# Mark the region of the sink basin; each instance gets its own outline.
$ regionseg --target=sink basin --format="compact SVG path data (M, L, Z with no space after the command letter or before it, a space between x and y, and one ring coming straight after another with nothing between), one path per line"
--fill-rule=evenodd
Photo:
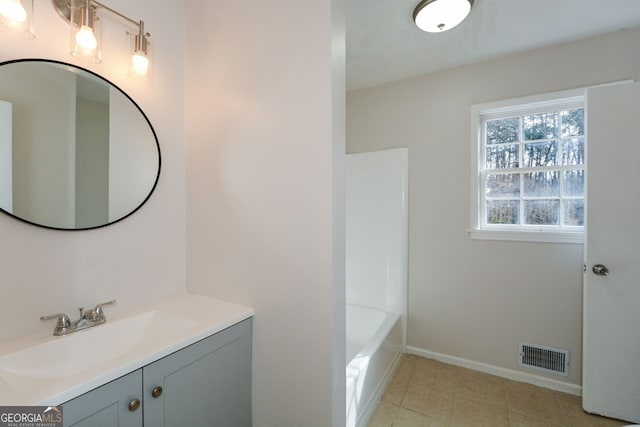
M62 336L53 336L51 329L46 336L39 333L13 341L0 342L0 406L44 405L51 406L62 404L74 398L143 367L253 316L253 310L247 307L198 295L181 294L164 297L123 311L119 316L110 316L105 324Z
M9 375L43 380L48 379L52 380L68 378L88 369L116 360L138 346L142 346L158 337L175 335L195 324L192 320L157 310L153 310L124 319L115 321L64 336L56 337L45 343L37 345L0 357L0 376L5 377Z

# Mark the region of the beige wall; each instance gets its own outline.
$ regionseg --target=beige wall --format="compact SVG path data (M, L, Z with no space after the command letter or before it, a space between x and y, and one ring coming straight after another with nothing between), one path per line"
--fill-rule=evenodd
M194 0L186 3L187 27L186 74L186 120L188 157L187 226L188 290L253 306L255 310L253 349L253 409L255 426L343 426L345 414L344 255L343 159L344 155L344 87L342 71L342 1L301 2L296 0L247 4L233 0ZM332 52L332 36L337 44ZM334 33L332 23L339 26Z
M36 1L35 26L37 36L33 41L0 36L0 60L41 57L79 64L96 72L119 86L133 98L146 113L157 132L163 155L163 167L158 188L146 205L134 215L115 225L93 231L69 232L44 229L23 223L5 215L0 215L0 263L2 274L0 299L0 341L33 333L50 334L55 324L39 321L40 315L64 312L76 318L78 308L115 298L119 301L116 306L109 308L112 312L156 297L185 291L185 157L183 115L183 38L179 35L183 34L183 5L179 2L164 2L161 8L153 0L110 0L109 5L131 16L143 18L154 39L154 80L146 84L126 78L128 43L117 20L105 21L103 39L104 63L97 65L79 62L69 55L69 28L48 2Z
M347 152L357 152L396 147L409 147L410 264L408 346L518 371L518 342L525 341L567 349L571 351L570 383L580 384L581 371L582 245L470 240L467 231L470 225L470 107L474 104L566 89L619 80L640 77L640 57L637 52L640 29L633 29L436 73L422 77L348 93L347 101Z

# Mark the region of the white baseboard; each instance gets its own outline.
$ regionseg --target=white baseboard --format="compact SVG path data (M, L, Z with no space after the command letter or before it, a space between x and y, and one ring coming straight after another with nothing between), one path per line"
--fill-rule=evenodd
M499 367L483 363L430 351L411 346L407 346L407 353L453 365L459 366L478 371L498 376L512 380L527 383L546 388L571 394L581 396L583 388L579 385L568 383L552 379L529 373Z

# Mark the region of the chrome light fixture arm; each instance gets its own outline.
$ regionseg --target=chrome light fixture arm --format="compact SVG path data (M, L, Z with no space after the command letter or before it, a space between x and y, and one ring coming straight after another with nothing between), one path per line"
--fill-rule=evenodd
M136 36L135 43L135 51L139 52L147 53L148 46L148 42L147 38L151 36L151 34L147 32L145 34L144 24L144 20L136 21L121 13L97 1L93 0L88 0L93 4L118 16L124 20L130 23L138 28L138 34L134 34L127 32L127 34Z
M95 7L103 9L117 16L139 28L140 32L144 32L144 26L143 21L137 21L112 8L94 0L81 0L84 4L86 2L91 7ZM71 23L71 10L73 1L78 2L78 0L51 0L54 7L58 12L62 18ZM146 36L151 36L147 32Z

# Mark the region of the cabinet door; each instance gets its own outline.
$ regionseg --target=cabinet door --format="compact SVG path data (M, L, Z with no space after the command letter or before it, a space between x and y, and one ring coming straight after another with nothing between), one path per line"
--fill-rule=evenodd
M146 427L251 427L251 318L244 321L155 362L143 368L144 416ZM158 397L153 397L153 389L158 394L157 386L163 389Z
M138 370L104 385L94 390L82 395L63 404L63 426L72 427L143 427L143 412L141 407L133 411L129 410L129 404L136 399L141 401L142 397L141 385L142 381L142 370Z

